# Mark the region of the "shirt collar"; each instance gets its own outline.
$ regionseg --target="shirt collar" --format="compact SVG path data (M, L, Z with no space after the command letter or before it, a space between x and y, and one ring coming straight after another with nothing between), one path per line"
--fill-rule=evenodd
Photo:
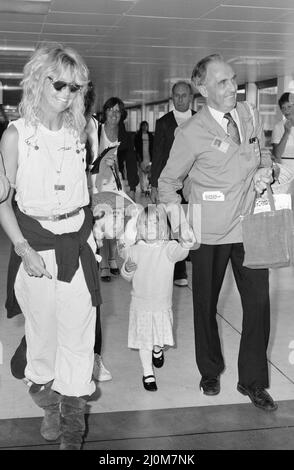
M182 119L187 119L191 117L192 116L192 112L191 109L189 109L185 112L181 112L176 110L177 109L173 109L174 116L179 118Z
M228 122L227 119L224 119L224 113L213 108L209 106L208 107L208 108L212 116L217 122L224 130L226 133L227 131L227 126ZM231 115L238 127L241 141L243 139L241 130L240 121L237 111L235 106L230 112Z
M222 122L224 115L224 113L209 106L208 107L208 108L214 119L222 126Z

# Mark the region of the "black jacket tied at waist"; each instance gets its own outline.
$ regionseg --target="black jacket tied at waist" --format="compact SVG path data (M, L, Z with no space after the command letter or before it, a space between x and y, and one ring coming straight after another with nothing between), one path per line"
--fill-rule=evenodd
M76 232L65 233L60 235L52 233L50 230L44 229L38 221L20 211L17 206L15 213L19 226L24 237L35 251L55 250L56 261L58 270L57 273L57 280L70 283L74 276L79 266L79 261L81 261L86 283L91 296L93 306L97 306L102 303L101 299L98 267L94 253L87 241L90 235L93 225L93 216L91 211L88 207L84 207L85 217L84 221L80 229ZM10 318L22 312L15 297L14 286L17 273L22 260L14 251L12 246L9 260L7 286L7 298L6 302L7 316Z

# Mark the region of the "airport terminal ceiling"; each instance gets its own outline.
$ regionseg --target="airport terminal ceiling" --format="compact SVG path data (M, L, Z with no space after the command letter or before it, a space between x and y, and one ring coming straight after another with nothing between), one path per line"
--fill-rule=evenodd
M294 5L293 0L200 0L30 0L0 0L0 80L2 84L3 104L16 105L20 96L19 83L23 66L34 47L44 41L55 41L65 43L77 49L87 61L98 96L98 107L110 96L116 95L122 98L128 106L156 101L168 98L172 84L179 79L189 79L194 64L207 54L218 52L231 62L237 73L239 83L262 80L287 74L294 75Z

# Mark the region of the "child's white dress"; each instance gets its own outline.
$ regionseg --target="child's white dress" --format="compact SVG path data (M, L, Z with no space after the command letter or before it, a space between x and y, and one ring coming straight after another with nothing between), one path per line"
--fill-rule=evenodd
M162 346L174 344L172 329L173 322L172 305L172 295L174 266L175 262L185 259L187 257L189 250L181 246L178 242L174 241L161 241L153 243L148 243L141 241L129 248L126 254L126 260L129 256L137 265L137 269L130 273L126 272L124 262L121 272L122 276L127 280L132 281L131 301L129 317L128 346L130 348L152 350L154 345Z

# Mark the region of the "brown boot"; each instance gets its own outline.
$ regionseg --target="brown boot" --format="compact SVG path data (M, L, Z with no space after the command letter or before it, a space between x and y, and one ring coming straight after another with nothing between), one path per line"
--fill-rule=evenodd
M61 395L51 389L52 381L44 385L34 384L30 387L29 392L35 403L40 407L44 409L45 413L41 426L40 432L43 438L49 441L57 440L61 433L60 407L61 399Z
M85 411L88 397L84 397L62 396L61 407L61 424L62 434L61 441L60 450L80 450L82 445L84 433L85 433Z

